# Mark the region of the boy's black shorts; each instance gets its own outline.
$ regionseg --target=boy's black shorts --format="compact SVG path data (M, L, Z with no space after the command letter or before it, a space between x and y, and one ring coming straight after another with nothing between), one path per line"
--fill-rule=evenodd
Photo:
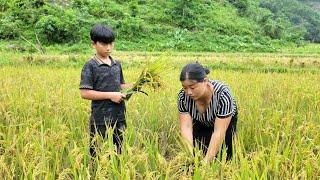
M122 121L118 122L112 123L105 125L90 125L90 153L91 157L95 157L96 155L96 144L97 143L93 142L94 135L99 134L103 139L107 136L106 135L108 128L114 128L113 135L113 142L117 147L119 153L121 153L121 150L123 138L123 133L126 127L126 123L125 121Z

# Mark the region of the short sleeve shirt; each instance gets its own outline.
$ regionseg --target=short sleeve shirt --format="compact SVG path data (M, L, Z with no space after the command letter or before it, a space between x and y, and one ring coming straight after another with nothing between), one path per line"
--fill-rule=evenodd
M192 117L193 121L198 121L204 125L210 127L214 127L214 121L217 117L220 118L226 118L231 116L235 116L237 113L237 108L235 99L234 99L228 86L219 81L213 80L208 81L213 85L214 92L211 100L209 105L203 114L197 110L195 101L190 97L186 94L184 90L181 90L178 95L178 107L179 113L188 113Z
M123 76L122 68L120 62L112 59L110 56L111 61L111 65L105 64L95 56L87 62L83 67L81 74L80 89L89 89L97 91L106 92L118 92L121 90L120 85L125 83ZM91 124L102 125L109 122L112 123L116 121L125 121L125 116L124 114L125 110L125 106L124 102L118 103L113 102L108 99L106 100L92 100L91 109Z

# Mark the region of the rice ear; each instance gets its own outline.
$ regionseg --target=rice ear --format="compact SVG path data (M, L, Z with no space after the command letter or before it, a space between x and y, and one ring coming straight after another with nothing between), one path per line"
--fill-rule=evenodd
M160 83L161 77L160 79L160 74L166 70L166 66L165 61L161 60L156 61L148 62L144 68L141 72L138 78L132 88L129 89L125 92L128 92L127 95L126 100L129 100L134 93L129 93L130 92L141 92L142 87L146 85L150 86L154 90L160 87L161 85L161 81Z

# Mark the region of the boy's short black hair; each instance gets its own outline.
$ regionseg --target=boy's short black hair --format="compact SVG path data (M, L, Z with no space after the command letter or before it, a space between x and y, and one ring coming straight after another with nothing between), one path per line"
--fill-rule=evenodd
M104 43L109 44L115 41L115 34L111 28L107 26L101 24L97 24L93 26L90 32L90 36L91 40L95 43L97 42L101 42Z

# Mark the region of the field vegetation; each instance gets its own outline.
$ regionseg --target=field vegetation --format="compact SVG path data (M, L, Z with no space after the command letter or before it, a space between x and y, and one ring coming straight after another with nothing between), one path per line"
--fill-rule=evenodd
M112 140L100 141L101 150L96 161L96 170L93 175L89 167L89 153L88 120L90 112L90 102L80 98L78 86L82 64L93 54L89 50L81 54L48 48L46 54L33 53L8 50L1 50L0 67L0 174L4 179L89 179L89 177L121 179L135 178L140 179L206 179L210 178L245 179L320 179L320 137L319 133L320 105L320 54L313 45L306 54L300 49L283 50L280 54L258 53L193 53L171 52L131 52L115 51L113 55L122 61L126 82L136 81L146 63L151 60L165 60L170 68L161 76L162 86L156 90L143 88L150 95L134 94L127 103L127 129L124 140L124 152L120 155L116 154ZM211 69L210 78L222 80L230 86L239 106L238 132L235 146L236 152L234 157L230 162L216 161L211 166L200 163L201 155L192 157L180 142L178 114L176 104L178 92L181 88L179 73L184 64L196 60Z

